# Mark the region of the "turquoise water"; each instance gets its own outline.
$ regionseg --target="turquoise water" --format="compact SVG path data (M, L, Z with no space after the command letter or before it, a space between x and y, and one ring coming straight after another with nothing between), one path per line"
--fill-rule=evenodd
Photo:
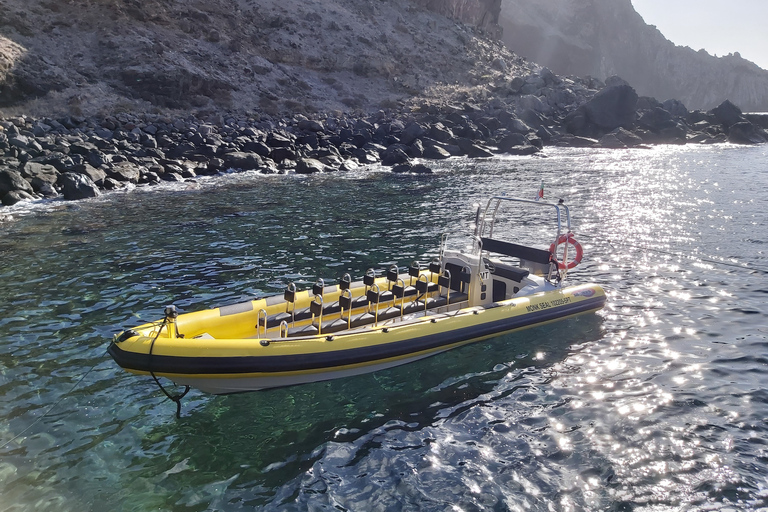
M304 177L236 174L168 188L140 189L75 203L56 202L2 209L16 218L0 228L0 510L102 511L315 510L756 510L768 507L768 284L767 147L742 148L723 145L621 151L548 149L545 158L448 160L431 176L394 175L374 168L355 173ZM121 329L157 318L168 303L188 312L278 292L290 281L305 286L321 277L327 280L435 255L442 231L469 228L476 204L496 192L533 197L543 179L547 200L563 197L573 210L574 230L585 249L584 261L570 275L573 282L594 281L606 287L610 303L602 313L539 327L480 343L402 367L363 376L272 391L217 397L191 392L185 400L181 419L151 379L124 374L105 354L109 338Z

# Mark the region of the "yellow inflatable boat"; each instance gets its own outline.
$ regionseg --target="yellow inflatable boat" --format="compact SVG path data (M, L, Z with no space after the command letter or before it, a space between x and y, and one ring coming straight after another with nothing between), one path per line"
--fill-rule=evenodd
M213 309L182 314L169 305L162 320L132 328L115 336L108 351L121 367L136 374L161 377L214 394L236 393L319 381L371 372L400 365L507 332L601 309L607 301L603 289L597 284L565 285L568 270L574 267L582 257L582 249L570 231L570 212L565 205L498 196L490 199L484 209L479 206L473 235L458 238L461 247L455 249L456 236L443 234L439 256L423 267L416 261L404 269L393 266L380 274L370 268L358 282L346 274L333 286L319 280L311 289L300 291L291 283L283 294ZM551 211L554 219L549 247L543 249L507 241L498 235L500 220L511 219L505 212L508 207ZM529 226L532 219L517 217Z

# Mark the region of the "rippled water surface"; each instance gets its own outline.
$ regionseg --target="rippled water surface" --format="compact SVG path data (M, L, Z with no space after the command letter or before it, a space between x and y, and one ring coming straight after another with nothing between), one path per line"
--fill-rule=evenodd
M55 202L12 210L15 220L0 227L0 510L104 511L303 510L547 510L756 510L768 508L768 305L768 147L696 146L623 151L549 149L547 158L444 162L433 176L403 176L371 169L354 175L292 176L231 175L171 189L143 189L76 203ZM585 260L569 275L573 282L597 281L610 294L605 311L481 342L413 364L368 375L265 392L217 397L192 392L185 400L181 419L151 379L124 374L105 354L109 338L119 330L157 317L170 302L187 311L223 305L278 292L290 281L306 285L321 277L333 281L346 271L358 278L368 267L403 266L435 254L442 231L469 228L475 204L498 192L532 197L543 179L547 199L564 198L571 207L575 231L585 248Z

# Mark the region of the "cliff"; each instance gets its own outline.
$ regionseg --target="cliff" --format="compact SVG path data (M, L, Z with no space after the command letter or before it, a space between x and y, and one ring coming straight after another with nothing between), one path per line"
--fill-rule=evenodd
M413 0L413 2L429 10L478 28L490 35L497 38L501 36L501 30L498 24L501 11L502 0Z
M680 100L690 109L710 109L728 99L746 111L768 111L768 72L736 54L718 58L703 51L675 45L669 41L653 26L647 25L628 0L550 0L543 2L532 0L504 0L500 20L503 31L503 41L511 50L560 74L584 76L588 75L603 79L616 74L626 80L642 95L664 100L674 98Z
M498 41L485 36L500 33L497 23L502 0L395 0L384 2L369 0L326 0L311 2L294 0L73 0L0 0L0 106L7 113L104 115L117 111L146 111L170 109L198 112L221 110L271 113L370 110L389 107L415 96L437 96L463 86L472 88L502 73L488 65L500 55L509 63L505 72L527 74L531 67L509 54Z

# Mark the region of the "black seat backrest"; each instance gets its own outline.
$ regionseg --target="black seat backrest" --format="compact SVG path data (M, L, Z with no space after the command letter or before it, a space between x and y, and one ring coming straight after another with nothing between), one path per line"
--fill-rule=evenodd
M524 260L541 264L548 265L550 261L550 255L549 251L520 245L484 237L482 239L482 250L492 252L512 257L516 257Z
M465 272L463 267L452 263L446 263L444 268L450 272L450 283L447 285L453 290L463 292L463 283L469 283L471 278L471 272Z

